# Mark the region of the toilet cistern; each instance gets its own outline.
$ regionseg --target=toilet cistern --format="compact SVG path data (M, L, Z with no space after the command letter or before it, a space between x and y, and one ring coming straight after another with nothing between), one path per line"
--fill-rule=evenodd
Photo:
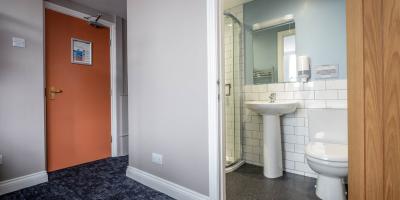
M295 111L299 102L294 101L282 102L276 102L275 98L277 94L273 93L270 96L270 102L262 101L250 101L244 102L247 108L256 112L262 115L263 117L264 128L263 133L264 171L264 176L268 178L276 178L283 175L282 149L281 138L280 115L291 113Z

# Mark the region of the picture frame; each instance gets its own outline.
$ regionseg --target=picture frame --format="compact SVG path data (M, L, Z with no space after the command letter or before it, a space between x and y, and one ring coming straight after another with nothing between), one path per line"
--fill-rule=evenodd
M88 65L92 65L92 42L74 38L72 38L71 41L71 63L76 64Z

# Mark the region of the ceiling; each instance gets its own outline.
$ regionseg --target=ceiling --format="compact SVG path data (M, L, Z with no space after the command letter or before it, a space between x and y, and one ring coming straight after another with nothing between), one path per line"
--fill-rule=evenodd
M79 4L98 10L107 14L116 15L126 19L127 13L127 7L126 0L69 0L75 3Z
M223 0L224 8L224 10L235 7L236 6L247 3L251 1L254 1L252 0Z

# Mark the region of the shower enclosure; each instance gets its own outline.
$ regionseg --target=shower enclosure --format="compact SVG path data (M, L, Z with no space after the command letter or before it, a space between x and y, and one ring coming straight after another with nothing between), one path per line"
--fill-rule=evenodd
M225 153L226 151L225 166L228 171L238 165L242 162L242 125L241 121L242 107L242 87L244 79L242 77L243 70L241 66L243 62L242 43L242 29L240 21L230 13L225 13L224 20L224 39L225 61L225 140Z

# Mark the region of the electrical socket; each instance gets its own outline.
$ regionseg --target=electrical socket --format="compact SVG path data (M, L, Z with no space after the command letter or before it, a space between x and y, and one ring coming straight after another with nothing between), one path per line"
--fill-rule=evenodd
M152 162L156 164L162 165L163 163L163 156L161 154L153 153L152 154Z

